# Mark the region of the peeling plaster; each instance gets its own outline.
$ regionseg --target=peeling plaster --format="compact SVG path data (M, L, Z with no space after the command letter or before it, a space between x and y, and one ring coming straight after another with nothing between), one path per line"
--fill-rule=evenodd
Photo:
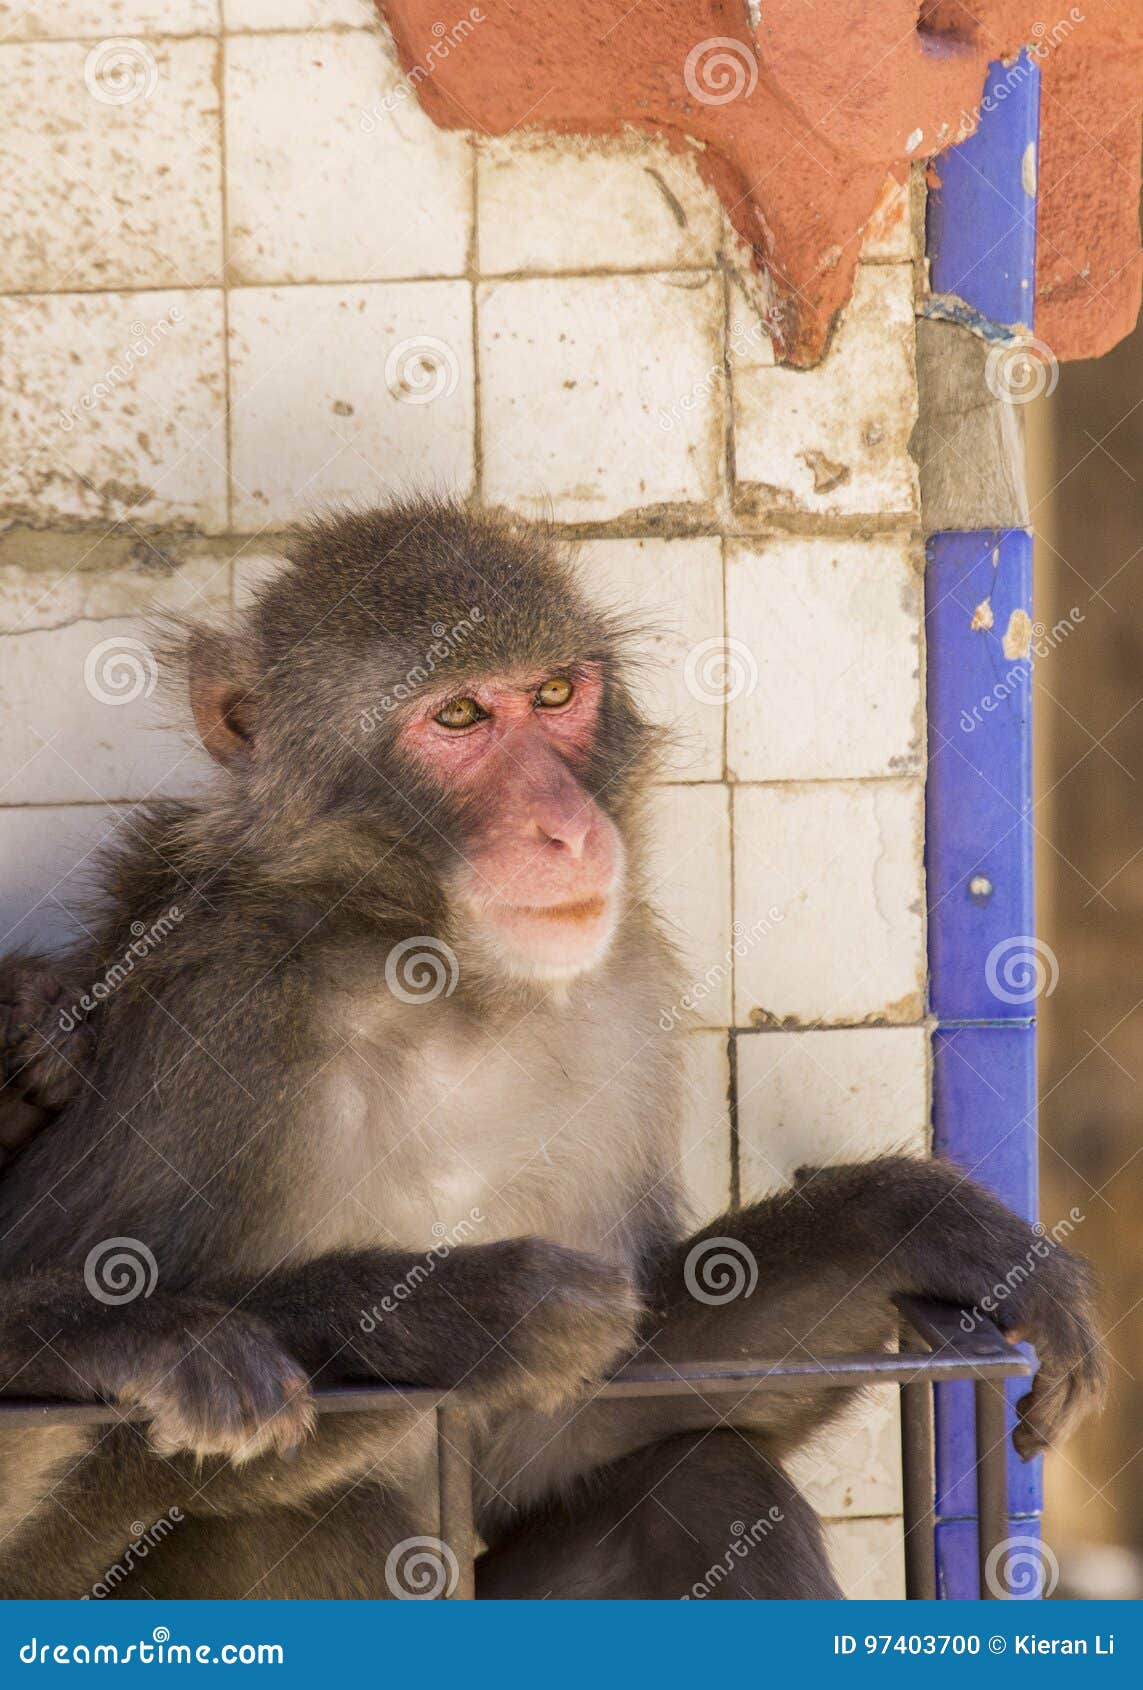
M959 0L916 0L813 0L768 0L764 7L733 0L660 0L653 6L631 6L628 0L585 0L570 13L487 0L472 31L441 57L438 0L377 0L393 31L402 66L429 116L440 125L497 135L545 131L565 136L613 136L632 126L695 156L700 175L720 196L731 223L771 280L781 309L776 351L785 362L804 367L821 360L836 313L849 296L866 227L890 174L902 181L909 163L973 132L988 62L1011 59L1026 42L1040 63L1045 88L1040 155L1025 159L1024 187L1041 178L1038 332L1061 358L1092 356L1128 334L1137 315L1142 275L1138 215L1143 78L1143 7L1100 8L1060 40L1045 39L1038 0L977 0L969 29Z
M1002 642L1003 653L1007 660L1027 659L1031 648L1033 625L1030 615L1023 608L1016 608L1011 614Z

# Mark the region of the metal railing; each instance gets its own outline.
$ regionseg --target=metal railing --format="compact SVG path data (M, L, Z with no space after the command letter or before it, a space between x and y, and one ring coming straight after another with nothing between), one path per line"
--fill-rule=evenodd
M602 1399L677 1397L695 1391L705 1396L804 1390L808 1381L823 1389L896 1383L900 1390L906 1597L931 1600L936 1594L932 1385L951 1380L974 1380L980 1593L984 1600L1002 1595L984 1575L990 1552L1008 1537L1006 1378L1031 1374L1032 1362L1010 1345L992 1322L975 1315L967 1332L962 1309L905 1295L896 1300L902 1318L900 1350L773 1362L765 1360L681 1364L637 1362L617 1371L595 1394ZM459 1572L447 1599L474 1598L477 1537L474 1519L469 1429L464 1405L453 1394L437 1390L362 1384L323 1388L313 1394L319 1413L434 1411L436 1416L439 1478L439 1538L454 1554ZM117 1414L105 1404L0 1398L0 1426L22 1420L37 1424L101 1424L144 1416Z

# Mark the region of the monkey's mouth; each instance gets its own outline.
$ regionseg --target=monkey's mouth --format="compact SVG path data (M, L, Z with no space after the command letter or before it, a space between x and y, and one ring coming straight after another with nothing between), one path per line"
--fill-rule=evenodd
M579 925L587 925L602 918L607 909L607 900L599 894L585 899L549 905L507 905L505 910L510 916L556 923L566 922Z

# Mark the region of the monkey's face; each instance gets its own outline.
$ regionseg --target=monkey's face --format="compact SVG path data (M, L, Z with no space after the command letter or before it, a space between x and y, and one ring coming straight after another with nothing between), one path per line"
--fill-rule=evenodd
M598 733L603 684L598 664L540 674L523 671L475 679L458 689L423 699L401 728L402 751L416 763L422 780L438 790L465 819L448 888L458 922L511 973L531 978L564 978L586 971L604 957L617 925L623 874L623 848L618 830L582 782Z

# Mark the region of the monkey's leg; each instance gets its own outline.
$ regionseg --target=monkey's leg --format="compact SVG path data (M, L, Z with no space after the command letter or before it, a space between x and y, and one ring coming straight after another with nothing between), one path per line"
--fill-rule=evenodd
M118 1599L385 1599L395 1595L394 1582L403 1576L448 1577L448 1568L418 1536L413 1522L394 1495L366 1482L343 1492L316 1497L306 1509L270 1508L255 1514L227 1519L188 1517L178 1521L158 1544L139 1543L125 1551L103 1574L97 1594ZM398 1546L411 1541L422 1545L401 1552ZM407 1558L424 1552L418 1569Z
M706 1599L832 1599L841 1595L828 1563L818 1519L759 1439L727 1429L673 1437L637 1451L589 1476L568 1504L545 1507L484 1554L477 1566L477 1597L483 1599Z

